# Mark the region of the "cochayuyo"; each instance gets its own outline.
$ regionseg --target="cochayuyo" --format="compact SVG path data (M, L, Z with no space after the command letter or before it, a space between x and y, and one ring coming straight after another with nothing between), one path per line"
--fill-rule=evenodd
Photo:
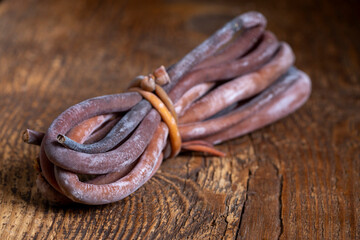
M187 150L206 152L220 157L226 154L215 149L214 145L251 132L276 121L293 112L306 102L311 92L311 82L307 75L293 66L295 57L291 48L287 43L279 41L273 33L265 29L267 20L259 12L247 12L230 21L177 63L166 69L162 66L149 75L136 77L124 93L102 96L86 100L67 109L56 118L45 133L27 129L22 136L27 143L40 145L37 185L41 193L50 201L58 204L79 203L93 205L105 204L121 200L138 189L155 174L164 159L175 156L182 150ZM79 175L91 175L90 180L80 180Z

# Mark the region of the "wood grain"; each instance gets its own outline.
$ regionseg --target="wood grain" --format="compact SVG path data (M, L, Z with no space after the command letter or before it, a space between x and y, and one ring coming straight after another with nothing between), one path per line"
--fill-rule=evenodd
M5 0L0 2L0 149L0 239L277 239L360 239L360 38L360 4L356 1L260 1L117 1L113 0L63 1L35 1ZM228 20L247 10L258 10L268 18L268 28L293 47L297 60L296 65L309 74L313 82L313 91L310 100L296 113L266 128L218 146L221 151L229 152L228 157L220 158L190 153L164 162L159 171L151 180L133 194L122 201L104 206L53 207L42 199L35 186L36 172L32 166L39 149L22 143L21 132L26 128L45 131L55 117L69 106L88 98L122 91L134 76L150 72L161 64L170 65L178 60Z

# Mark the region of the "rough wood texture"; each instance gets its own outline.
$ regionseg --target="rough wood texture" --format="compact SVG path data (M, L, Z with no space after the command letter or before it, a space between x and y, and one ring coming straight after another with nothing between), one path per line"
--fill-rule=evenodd
M104 1L100 0L78 1L6 1L0 1L0 116L0 239L114 239L221 239L360 239L360 54L359 1L260 1ZM313 83L313 92L309 101L296 113L264 129L221 145L219 149L229 153L229 157L220 158L191 154L167 160L149 182L125 200L105 206L64 208L50 206L42 199L35 186L36 172L32 165L39 148L21 143L21 131L28 127L44 131L58 114L68 107L87 98L121 91L134 76L149 72L162 64L171 65L232 17L248 10L258 10L268 18L269 28L281 39L290 43L297 57L297 65L311 76Z

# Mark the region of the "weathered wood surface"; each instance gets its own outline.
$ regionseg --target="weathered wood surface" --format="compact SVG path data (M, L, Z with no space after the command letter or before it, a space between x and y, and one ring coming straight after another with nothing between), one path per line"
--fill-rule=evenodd
M137 239L296 239L360 239L360 36L359 19L360 5L358 1L259 1L104 1L100 0L78 1L33 1L5 0L0 3L0 239ZM232 17L248 10L258 10L268 18L269 28L281 39L290 43L297 57L297 65L309 74L313 82L313 91L310 100L296 113L268 127L241 138L222 144L217 148L230 153L229 157L221 158L190 154L167 160L152 179L132 195L120 202L104 206L63 208L50 206L42 199L35 186L36 172L31 165L38 152L38 147L22 144L21 131L28 127L44 131L58 114L68 107L86 98L122 91L133 76L149 72L161 64L171 65Z

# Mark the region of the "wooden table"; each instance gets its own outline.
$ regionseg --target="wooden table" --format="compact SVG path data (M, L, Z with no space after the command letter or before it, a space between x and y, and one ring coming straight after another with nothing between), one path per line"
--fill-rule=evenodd
M99 0L79 1L5 1L0 2L0 211L0 239L221 239L360 239L360 16L360 5L358 1L260 1L103 1ZM310 75L313 85L312 97L299 111L268 127L218 146L220 150L230 153L228 157L221 158L195 154L187 154L165 161L156 175L136 192L122 201L104 206L52 207L42 199L35 186L36 172L33 167L33 160L39 151L38 147L26 145L21 141L21 133L26 127L45 131L55 117L69 106L88 98L122 91L134 76L150 72L161 64L170 65L178 60L232 17L249 10L261 11L268 18L268 26L280 39L289 42L297 57L296 65Z

